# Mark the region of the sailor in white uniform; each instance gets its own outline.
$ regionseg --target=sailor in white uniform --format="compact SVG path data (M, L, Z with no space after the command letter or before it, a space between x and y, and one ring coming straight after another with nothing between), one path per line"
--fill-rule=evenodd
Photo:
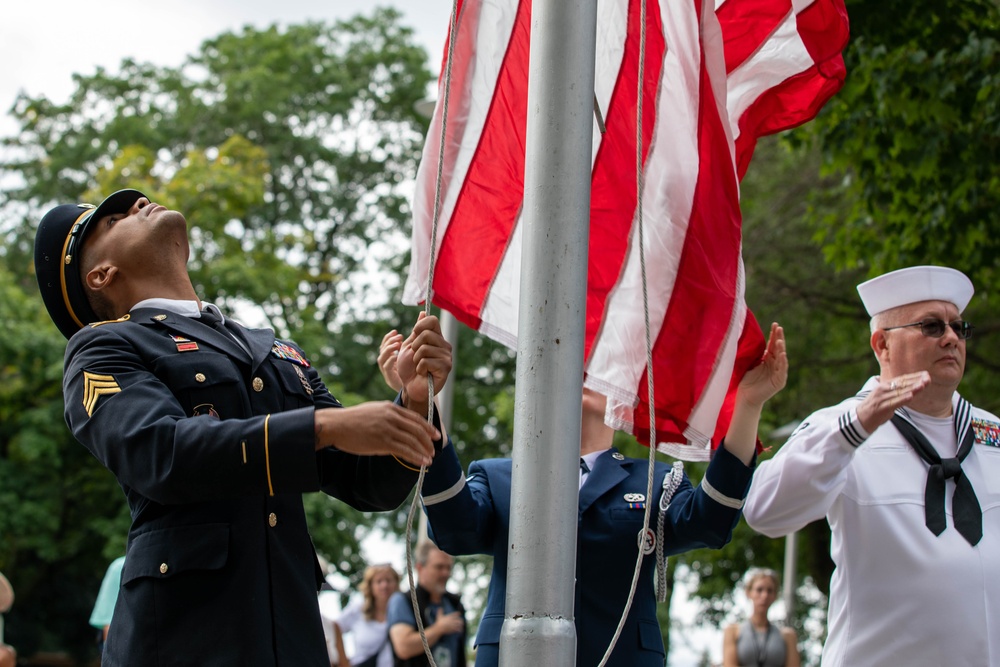
M856 396L810 415L770 461L762 463L754 476L744 511L749 526L771 537L783 536L825 516L832 530L831 552L836 568L831 581L827 641L823 653L823 667L910 665L1000 666L1000 423L995 415L974 407L956 392L965 368L966 346L972 327L960 317L975 291L967 276L951 268L921 266L894 271L857 286L871 321L871 346L880 364L880 375L870 379Z

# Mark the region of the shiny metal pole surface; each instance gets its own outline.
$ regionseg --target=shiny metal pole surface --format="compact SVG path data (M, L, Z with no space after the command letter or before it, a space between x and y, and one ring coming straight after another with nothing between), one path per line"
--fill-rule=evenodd
M574 607L580 442L593 119L596 0L582 0L568 4L551 0L533 0L532 12L526 141L525 187L517 363L506 609L500 644L500 667L573 667L576 663L576 636Z

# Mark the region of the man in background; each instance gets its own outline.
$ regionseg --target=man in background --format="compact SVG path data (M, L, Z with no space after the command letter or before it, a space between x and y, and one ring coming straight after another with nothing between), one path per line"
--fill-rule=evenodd
M453 558L439 549L431 541L421 541L415 549L417 576L416 595L427 642L437 667L466 667L465 655L466 635L464 615L465 611L458 596L447 591L446 586L452 572ZM420 667L430 664L426 657L414 614L409 592L396 592L390 600L387 623L395 659L395 667Z

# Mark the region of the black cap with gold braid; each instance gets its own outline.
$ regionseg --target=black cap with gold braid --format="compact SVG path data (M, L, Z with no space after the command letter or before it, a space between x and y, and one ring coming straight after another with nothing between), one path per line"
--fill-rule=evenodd
M84 239L91 222L111 214L125 212L139 199L146 196L137 190L126 189L116 192L105 199L96 207L90 204L65 204L51 209L42 219L36 232L35 243L35 271L42 297L50 316L60 331L68 339L86 324L100 319L94 312L86 297L80 272L80 257Z

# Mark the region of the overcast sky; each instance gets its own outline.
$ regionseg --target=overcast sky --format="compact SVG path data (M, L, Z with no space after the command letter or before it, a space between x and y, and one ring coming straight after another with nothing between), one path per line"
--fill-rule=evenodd
M7 115L19 91L45 96L58 103L66 100L73 89L72 74L92 74L99 65L113 72L125 56L163 66L177 66L206 39L250 24L260 28L275 23L287 24L315 20L345 19L360 13L369 14L374 6L395 6L403 15L403 23L415 29L417 41L429 52L433 68L440 60L452 7L452 0L178 0L159 3L141 3L130 0L101 0L92 3L64 0L10 0L5 3L0 28L0 82L0 135L10 135L17 127Z

